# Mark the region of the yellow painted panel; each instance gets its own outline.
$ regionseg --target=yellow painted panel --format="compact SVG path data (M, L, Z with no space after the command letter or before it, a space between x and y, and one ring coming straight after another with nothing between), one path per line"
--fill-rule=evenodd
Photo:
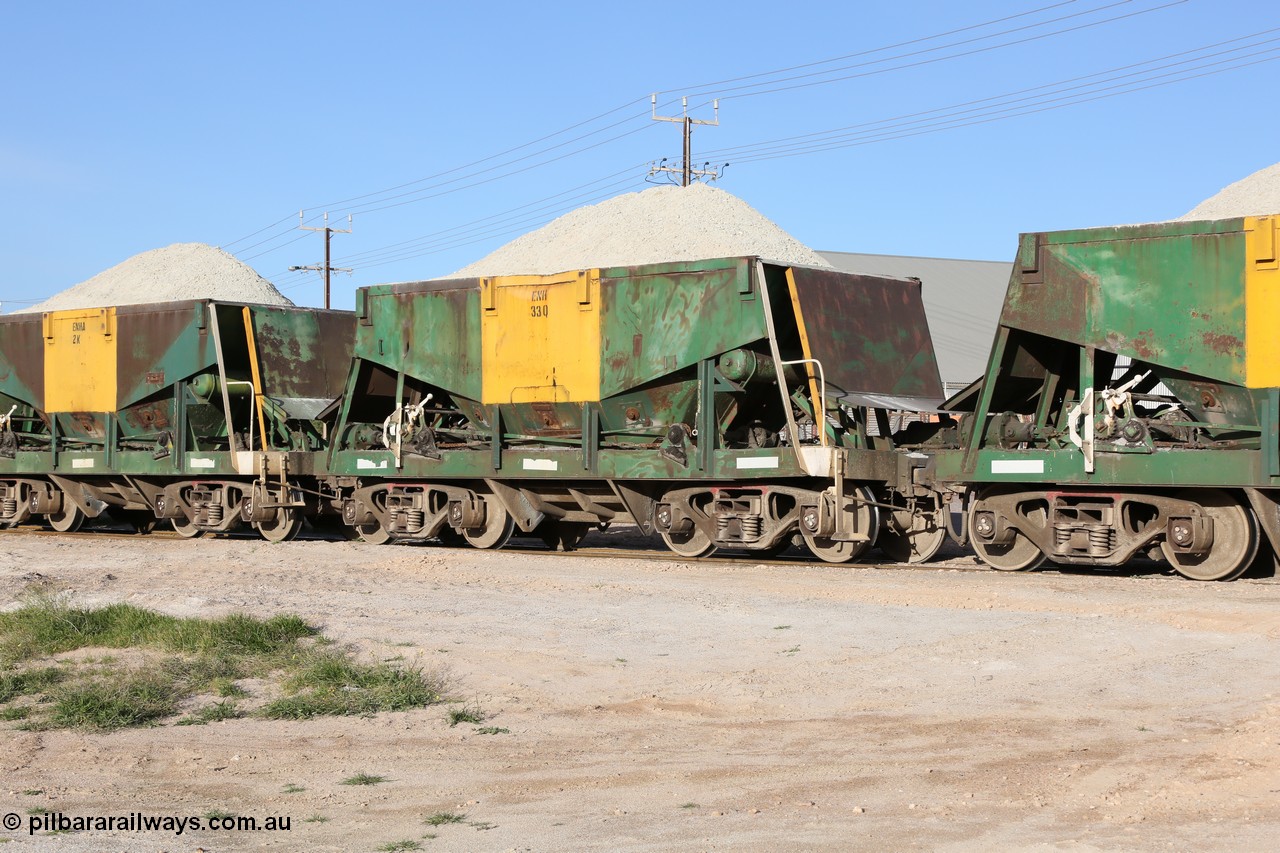
M1280 224L1280 216L1247 217L1245 221L1246 243L1245 275L1246 293L1246 383L1248 387L1259 388L1280 386L1280 305Z
M482 403L561 402L598 401L600 390L600 351L601 327L599 269L544 276L509 276L482 279L481 322L483 362Z
M117 402L117 357L116 310L111 308L57 311L46 313L43 319L45 350L45 410L51 412L106 412L115 410Z
M791 299L795 319L800 338L803 359L814 359L799 299L794 272L789 266L786 271L786 278ZM815 413L822 399L820 393L818 375L812 364L805 363L803 366L809 377L811 400Z

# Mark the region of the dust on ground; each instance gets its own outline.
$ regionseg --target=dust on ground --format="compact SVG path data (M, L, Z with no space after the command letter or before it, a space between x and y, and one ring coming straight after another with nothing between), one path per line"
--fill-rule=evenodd
M275 545L252 539L109 538L89 533L72 536L4 534L0 603L11 606L32 583L68 587L82 606L124 601L178 615L297 613L372 660L396 660L453 673L453 696L484 711L484 723L450 726L443 705L412 712L298 722L239 719L203 726L165 726L106 734L75 731L23 732L4 722L2 809L25 819L32 808L78 816L111 814L289 816L289 832L0 833L15 849L168 851L417 849L446 851L679 850L1265 850L1280 836L1280 584L1270 579L1204 585L1161 574L1156 564L1116 574L989 572L954 554L938 568L674 559L660 550L615 556L612 534L591 534L588 553L559 554L533 548L497 552L314 541ZM387 778L381 785L342 785L360 772ZM431 826L427 819L447 812L461 821Z

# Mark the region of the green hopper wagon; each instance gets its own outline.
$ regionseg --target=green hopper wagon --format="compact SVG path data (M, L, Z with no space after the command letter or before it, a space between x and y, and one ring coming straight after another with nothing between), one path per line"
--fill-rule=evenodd
M1247 570L1260 550L1267 556L1280 548L1280 217L1251 217L1023 235L985 378L946 404L964 416L961 447L937 454L939 481L972 488L967 531L976 553L995 569L1031 569L1045 559L1072 565L1117 566L1140 554L1166 560L1183 576L1203 580L1230 580Z
M340 394L351 354L351 313L201 300L0 316L0 526L43 520L57 530L69 531L104 513L145 530L161 519L187 537L251 524L270 540L294 536L305 513L324 508L314 495L328 429L316 416Z
M774 552L801 540L822 559L845 562L878 544L896 559L927 559L942 542L937 494L917 481L927 457L895 452L887 411L936 408L942 391L917 281L855 275L739 257L684 263L571 271L563 274L418 282L362 288L357 294L356 351L327 463L347 521L370 541L438 539L498 548L516 532L537 536L553 547L570 548L592 527L625 520L657 534L678 554L697 557L718 548Z

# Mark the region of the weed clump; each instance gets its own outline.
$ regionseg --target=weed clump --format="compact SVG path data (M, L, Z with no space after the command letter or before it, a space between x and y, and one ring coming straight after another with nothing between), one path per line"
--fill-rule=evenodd
M269 719L307 719L317 716L364 714L424 707L443 701L446 677L388 663L362 664L296 615L284 614L264 619L243 613L208 619L176 617L121 603L98 608L75 607L63 596L44 593L30 596L21 608L0 614L0 721L19 721L27 729L75 727L108 730L161 723L202 697L218 697L223 701L207 701L178 721L177 725L199 725L239 718L249 713L240 703L253 699L239 681L255 677L277 685L284 695L251 712ZM48 659L83 649L128 649L140 663L120 664L114 655L46 664Z
M282 685L288 695L267 704L260 713L270 719L307 719L317 716L362 715L388 711L401 711L442 702L445 687L443 676L425 674L421 669L381 664L367 665L356 662L340 652L329 649L316 649L306 656L297 669Z

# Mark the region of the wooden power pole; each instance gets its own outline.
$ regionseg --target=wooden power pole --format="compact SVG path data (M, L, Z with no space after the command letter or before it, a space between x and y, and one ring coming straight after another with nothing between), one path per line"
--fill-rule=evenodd
M335 233L352 233L352 228L344 229L336 229L328 226L328 212L324 214L324 225L319 227L303 225L304 211L300 211L300 230L323 231L325 236L324 245L324 265L292 266L288 267L290 271L297 271L301 270L322 272L324 287L324 308L329 310L331 295L331 272L353 272L348 268L332 268L331 263L331 236ZM352 225L352 217L348 215L348 225Z
M681 175L681 186L688 187L694 177L710 177L714 180L720 176L716 169L693 169L691 161L692 156L691 137L693 125L718 126L718 98L712 102L715 118L711 120L701 120L690 117L688 113L687 97L682 99L682 116L657 116L656 111L657 93L651 96L652 119L659 121L676 122L682 124L683 154L682 164L679 169L675 167L655 166L650 171L651 175L659 172L672 173L679 171Z

